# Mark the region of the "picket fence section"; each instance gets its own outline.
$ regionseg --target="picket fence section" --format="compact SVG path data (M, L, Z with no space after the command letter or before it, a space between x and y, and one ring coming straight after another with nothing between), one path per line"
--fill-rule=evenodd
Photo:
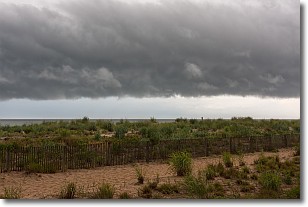
M300 143L300 134L291 134L289 135L261 136L239 137L207 138L171 139L161 140L157 143L152 143L149 141L131 142L123 141L105 141L98 143L73 146L68 146L64 145L36 147L31 146L19 147L9 147L0 149L0 172L16 171L37 172L51 173L73 169L92 168L104 166L122 165L130 163L158 161L162 161L168 159L173 152L180 151L186 151L192 154L193 157L199 157L222 154L223 152L240 153L256 152L261 151L270 151L287 147L292 147Z

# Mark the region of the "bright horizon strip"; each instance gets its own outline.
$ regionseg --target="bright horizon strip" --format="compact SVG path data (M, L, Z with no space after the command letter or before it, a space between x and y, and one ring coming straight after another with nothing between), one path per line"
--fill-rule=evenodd
M13 99L4 101L0 101L0 119L78 119L86 116L92 119L148 119L151 117L158 119L172 119L181 117L186 118L194 118L215 119L220 118L229 119L233 117L251 117L255 119L300 119L300 98L262 98L251 96L242 97L240 96L223 96L201 97L188 97L176 96L165 98L160 97L154 98L113 97L94 99L85 98L62 100L43 100Z

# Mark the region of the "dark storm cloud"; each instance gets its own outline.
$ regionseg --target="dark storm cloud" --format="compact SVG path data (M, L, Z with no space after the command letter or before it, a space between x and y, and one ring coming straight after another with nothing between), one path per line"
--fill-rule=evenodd
M50 7L38 7L31 5L7 3L0 3L0 99L22 98L39 99L52 99L90 97L94 98L110 96L132 96L139 97L180 95L185 96L204 96L228 94L233 95L248 95L282 97L299 97L300 91L300 31L299 2L291 0L278 1L219 1L164 1L153 3L130 3L119 1L64 1Z

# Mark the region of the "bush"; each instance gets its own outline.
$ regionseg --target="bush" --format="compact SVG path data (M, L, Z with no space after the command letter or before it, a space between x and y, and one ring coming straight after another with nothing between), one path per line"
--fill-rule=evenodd
M257 172L261 172L273 170L278 170L282 165L278 156L270 157L265 157L262 153L258 160L255 160L254 162L257 166L256 165Z
M281 181L280 177L277 173L271 172L265 172L261 174L259 178L259 181L263 189L268 190L278 191L280 189Z
M214 179L216 175L216 171L214 170L216 170L214 165L210 165L204 170L203 174L204 172L207 180L212 180Z
M107 183L102 183L100 187L99 186L96 192L94 192L94 193L91 197L91 198L96 199L112 199L114 195L115 191L114 187Z
M43 167L38 163L32 162L28 164L26 169L26 173L41 173L43 171Z
M158 184L158 182L154 181L150 182L149 181L148 186L152 189L156 189Z
M10 187L8 188L4 188L4 195L0 198L7 199L19 199L21 196L21 190L20 188Z
M286 192L286 198L289 199L300 199L300 187L299 185L294 187L293 188Z
M240 166L245 166L246 163L244 161L244 156L241 152L238 156L239 167Z
M247 185L245 185L241 186L240 191L243 192L250 192L254 190L254 187L249 184Z
M176 172L177 176L183 176L188 175L191 173L192 169L192 161L191 154L190 154L186 152L177 152L172 154L170 159L169 162L173 171Z
M84 116L81 121L83 122L81 123L88 123L89 122L89 118L86 116Z
M220 175L218 176L223 176L225 169L223 164L219 162L216 166L216 172Z
M143 198L152 198L152 189L148 186L150 185L146 185L144 186L140 189L138 191L138 196L142 197Z
M287 174L286 175L283 180L284 183L288 185L291 185L292 183L292 179L290 174L289 173Z
M179 192L177 185L168 183L163 183L165 184L162 184L156 189L160 192L164 194L180 193Z
M258 180L258 178L257 174L253 174L249 177L253 180Z
M300 145L299 144L295 146L295 149L294 156L300 156Z
M123 139L125 136L125 135L127 132L128 131L126 127L122 126L117 126L115 130L115 137L119 139Z
M235 169L231 167L231 168L226 169L223 174L222 177L224 177L226 179L237 178L239 173L240 172Z
M213 183L212 188L213 188L212 190L213 194L213 198L224 198L225 196L225 190L222 184L218 182L214 182L216 183Z
M232 167L233 166L233 162L231 158L231 154L228 152L224 152L223 155L223 162L226 167Z
M184 186L187 191L191 197L196 198L202 199L203 198L209 198L209 194L211 191L210 186L207 181L207 180L203 175L202 177L202 173L199 173L198 177L195 177L191 175L185 177L184 184Z
M249 174L250 172L250 170L248 166L244 166L242 169L242 172L246 174Z
M98 133L96 133L94 137L95 142L96 141L100 141L102 138L100 134Z
M69 183L64 187L62 189L59 196L60 199L74 199L76 195L76 190L77 188L75 183L71 182L72 183Z
M135 167L135 170L138 183L137 181L138 184L143 184L144 182L144 175L145 177L142 167Z
M121 199L131 199L132 197L126 192L122 193L119 195L120 200Z

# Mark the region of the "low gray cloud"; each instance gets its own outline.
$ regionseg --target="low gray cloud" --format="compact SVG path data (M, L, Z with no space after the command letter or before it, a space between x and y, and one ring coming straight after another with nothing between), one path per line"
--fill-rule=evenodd
M130 3L114 0L107 1L101 0L86 1L77 0L75 1L60 1L49 6L42 6L14 3L0 3L0 99L24 98L35 99L58 99L88 97L95 98L112 96L161 97L177 95L188 96L236 95L245 96L299 97L300 93L300 6L298 1L288 0L280 1L276 0L262 1L255 0L211 1L158 0L154 3Z

